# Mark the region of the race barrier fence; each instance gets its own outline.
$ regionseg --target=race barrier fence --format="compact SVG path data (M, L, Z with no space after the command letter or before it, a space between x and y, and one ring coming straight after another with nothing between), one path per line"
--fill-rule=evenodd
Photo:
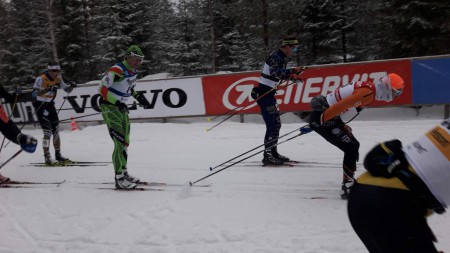
M311 111L309 103L313 97L320 94L325 95L338 87L354 81L370 81L375 82L385 75L392 72L396 73L403 77L406 85L403 95L391 103L375 102L371 106L375 107L390 106L450 105L450 55L352 63L320 65L312 66L301 76L305 78L305 83L298 82L290 85L283 84L278 90L276 96L281 112ZM141 119L204 116L220 115L238 107L246 109L237 111L241 114L250 114L259 113L259 109L250 95L252 88L258 84L260 71L246 72L153 80L139 80L135 90L143 92L152 107L147 109L137 106L134 110L130 110L130 119ZM63 110L59 114L59 119L77 118L77 122L88 121L102 121L101 114L96 114L99 110L98 80L87 84L81 84L68 95ZM31 101L18 102L11 118L16 122L33 122L37 121ZM54 104L59 108L67 94L60 90ZM11 106L4 103L6 111L10 114ZM133 98L129 103L136 103Z

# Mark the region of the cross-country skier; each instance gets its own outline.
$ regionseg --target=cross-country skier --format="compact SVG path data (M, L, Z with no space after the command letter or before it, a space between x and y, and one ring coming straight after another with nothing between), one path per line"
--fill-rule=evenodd
M348 201L348 213L350 221L355 231L371 253L438 253L432 241L437 241L432 231L428 225L426 217L435 212L441 215L450 203L450 118L419 137L416 141L403 147L399 140L393 140L382 143L374 147L366 156L364 160L364 167L368 170L358 178L352 188Z
M130 125L128 113L127 100L132 96L146 109L151 107L149 103L142 93L138 93L134 89L136 85L137 73L136 69L141 65L144 57L142 50L136 45L132 45L126 51L125 59L121 62L116 64L110 68L103 77L99 86L99 92L101 96L100 105L102 115L107 125L109 133L114 143L114 149L112 158L115 174L115 185L117 189L132 189L136 187L139 179L131 176L128 172L127 167L127 148L130 143Z
M359 158L359 142L352 133L351 127L344 123L339 115L355 107L358 112L364 107L376 100L390 102L401 95L405 86L403 79L395 73L391 73L374 83L363 81L358 81L350 83L335 90L325 97L320 95L313 98L311 102L311 106L314 111L311 114L309 119L311 128L332 144L339 148L344 152L343 165L343 180L341 188L341 196L344 200L348 197L349 191L354 181L353 177L356 170L356 164Z
M60 64L55 63L49 63L46 71L36 78L33 89L32 95L35 100L33 103L33 107L35 108L37 117L44 134L43 141L43 147L45 162L48 166L53 164L56 162L51 158L50 149L50 140L53 135L53 144L55 151L55 159L59 162L64 162L69 161L69 159L61 155L61 142L59 134L59 122L58 113L55 107L54 100L59 89L63 89L65 92L69 93L76 87L76 83L67 84L62 80Z
M12 120L10 120L5 111L1 103L0 104L0 130L5 137L9 140L17 144L19 144L24 151L31 153L35 152L37 144L37 140L34 137L21 133L21 131ZM4 98L7 103L11 103L18 102L14 95L12 95L5 91L3 87L0 87L0 98ZM0 173L0 184L11 180L7 177L3 176Z
M264 139L265 148L262 161L264 165L281 165L290 160L288 158L279 154L277 150L277 146L281 125L280 115L278 105L275 97L276 91L276 86L283 80L288 80L291 78L298 78L301 73L305 71L306 67L297 67L292 70L286 68L286 66L293 54L297 54L299 42L297 38L293 36L288 36L283 38L280 48L268 56L264 64L261 74L258 86L252 90L252 98L256 99L266 126L266 131Z

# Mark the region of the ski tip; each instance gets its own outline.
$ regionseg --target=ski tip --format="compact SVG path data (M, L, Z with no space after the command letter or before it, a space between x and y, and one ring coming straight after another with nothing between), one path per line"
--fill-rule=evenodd
M204 130L207 132L209 132L211 130L208 128Z
M193 184L190 180L189 185L192 186L193 186Z
M214 169L211 167L209 167L209 170L212 171Z

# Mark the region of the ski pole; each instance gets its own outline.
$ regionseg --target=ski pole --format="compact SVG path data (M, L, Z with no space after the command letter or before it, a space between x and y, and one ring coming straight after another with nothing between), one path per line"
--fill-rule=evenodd
M279 84L279 85L277 85L266 92L253 101L253 103L243 107L236 107L220 115L218 115L210 119L208 119L208 121L212 121L211 120L229 113L230 112L234 112L225 118L211 127L206 129L206 132L208 132L213 129L220 125L235 115L240 111L244 110L249 107L254 105L255 102L256 104L258 100L264 97L271 92L275 91L280 84L281 84L281 80ZM286 86L289 86L289 79L286 80L287 84Z
M74 108L63 108L59 110L64 110L62 111L67 110L74 110ZM95 107L83 107L83 109L92 109Z
M0 169L4 167L6 165L12 160L19 155L22 151L22 149L21 149L14 154L7 160L1 165L0 164Z
M30 118L31 118L32 121L34 116L34 115L39 111L44 104L44 102L41 102L41 103L35 110L32 114ZM20 128L21 131L26 124L26 122L24 122Z
M208 121L211 121L217 118L228 114L242 107L236 107L234 108L229 110L225 112L215 116L211 118L208 118ZM276 88L280 83L283 80L280 80L280 81L276 86L265 93L260 97L257 98L254 102L258 101L261 97L265 96L265 94L274 91L272 90L276 90Z
M86 115L74 117L70 118L57 121L49 122L52 123L62 122L71 121L73 119L77 119L87 117L96 115L101 114L101 112L98 112L94 113ZM128 108L134 108L132 107L136 105L132 105ZM65 110L71 109L69 108ZM107 112L105 113L109 113L111 112Z
M97 115L102 113L100 112L96 112L98 113L94 113L86 115L75 117L70 118L61 120L58 122L63 122L72 120L73 119L77 119L87 117Z
M225 112L215 116L206 120L211 121L219 117L223 116L232 112L239 109L240 110L242 110L249 106L251 105L249 105L241 109L240 108L242 107L236 107ZM277 89L278 86L281 86L281 84L283 80L280 80L280 81L276 86L259 97L253 102L256 102L261 98L265 96L267 94ZM297 79L295 80L303 80L299 75L295 75L293 77ZM292 82L291 84L288 83L289 81L289 79L286 79L286 82L287 84L286 87L294 83L296 82Z
M258 146L241 154L230 159L214 167L210 167L210 171L211 171L219 167L220 167L225 164L236 159L253 151L259 148L264 146L266 144L262 144ZM299 129L295 129L295 130L285 134L277 138L270 141L269 144L272 142L276 141L282 138L295 132L296 131L302 131L302 129L304 129L309 128L309 124L303 126Z
M41 103L35 110L31 116L31 120L33 117L40 109L44 104L46 102L42 101L41 102ZM57 113L58 114L64 103L67 99L67 97L70 93L69 91L63 102ZM25 121L19 129L20 130L22 130L26 124L26 123ZM56 96L57 95L55 95L50 102L53 102L55 100ZM10 142L10 141L4 146L6 147Z
M75 117L70 118L57 121L53 122L49 122L52 123L60 122L71 121L73 119L77 119L87 117L96 115L101 114L101 112L97 112L95 113L94 113L86 115ZM135 104L127 104L128 108L131 110L135 109L136 107L137 109L137 105ZM108 111L110 112L106 112L106 113L110 113L113 111ZM90 108L92 108L91 106Z
M259 151L258 152L243 158L227 166L208 175L193 182L191 180L189 183L190 186L192 186L197 183L213 175L218 173L235 165L254 156L263 152L265 151L263 150ZM281 144L287 142L304 134L305 133L300 133L277 144L272 145L270 148L272 148Z
M72 90L70 90L65 97L60 107L57 112L57 116L58 115L65 102L70 94Z
M257 98L252 103L247 105L248 106L240 107L236 107L224 113L214 117L210 119L208 119L208 121L212 121L211 120L224 115L230 112L234 112L225 118L211 127L206 129L206 132L208 132L213 129L220 125L229 119L233 116L235 116L238 112L246 109L251 106L252 106L259 100L277 89L277 87L281 86L282 82L280 82L280 84L275 86L275 87L266 92ZM293 82L289 83L289 79L286 79L286 87L295 83L297 82Z

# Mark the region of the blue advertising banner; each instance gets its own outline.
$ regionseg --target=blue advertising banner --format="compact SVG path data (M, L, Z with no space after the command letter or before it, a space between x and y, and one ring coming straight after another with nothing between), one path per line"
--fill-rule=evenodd
M443 58L439 59L417 60L411 61L413 96L413 104L446 104L450 103L450 58Z

